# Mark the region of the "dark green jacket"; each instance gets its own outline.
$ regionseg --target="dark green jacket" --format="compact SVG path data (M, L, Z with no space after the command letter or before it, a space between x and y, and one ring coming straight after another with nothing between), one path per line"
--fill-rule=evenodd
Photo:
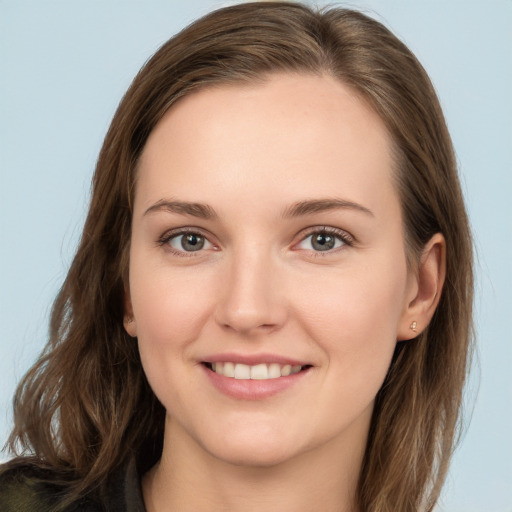
M0 470L0 512L54 512L58 510L64 512L145 512L142 496L139 477L134 463L130 463L127 467L113 476L108 485L106 495L99 496L95 495L80 499L62 509L57 507L62 503L62 486L52 482L51 472L38 470L30 466L22 466L5 470Z

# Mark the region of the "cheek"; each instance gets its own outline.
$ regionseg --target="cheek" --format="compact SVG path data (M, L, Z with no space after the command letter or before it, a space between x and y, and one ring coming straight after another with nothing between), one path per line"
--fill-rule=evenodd
M302 311L303 327L311 338L324 350L330 370L329 378L339 379L348 393L366 393L369 400L373 399L385 377L395 348L399 321L403 307L407 274L405 262L397 262L392 259L385 259L372 265L348 268L321 281L308 285L306 290L294 292L303 299L298 306Z
M211 284L200 276L164 268L142 268L133 264L134 270L130 275L130 289L134 314L137 324L137 333L139 338L147 339L149 343L171 345L179 343L184 344L196 337L204 319L208 315L211 305L209 298L209 292Z
M184 401L178 392L181 388L180 383L189 382L189 391L193 391L193 384L187 371L191 366L183 363L190 363L192 345L200 336L206 320L210 316L211 304L210 295L212 286L200 276L188 277L186 272L169 271L169 269L135 265L138 261L134 259L130 275L130 290L134 315L136 323L140 356L145 373L154 392L166 408L177 407Z
M337 273L334 272L320 280L315 279L312 283L299 282L295 295L302 298L300 306L308 323L315 324L315 330L325 333L326 338L336 339L340 336L346 337L347 341L380 337L386 339L390 337L395 338L398 321L403 308L406 280L406 272L391 265L385 267L382 265L378 268L370 266L359 269L352 267Z

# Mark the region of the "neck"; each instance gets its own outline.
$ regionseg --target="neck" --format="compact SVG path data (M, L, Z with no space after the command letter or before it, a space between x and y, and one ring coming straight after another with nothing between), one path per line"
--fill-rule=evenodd
M178 424L167 419L164 448L161 460L143 478L142 486L147 512L203 512L214 510L242 510L246 512L254 512L263 510L303 512L320 509L325 512L358 512L354 500L366 439L357 442L335 439L284 462L262 466L245 466L224 461L210 454L195 442Z

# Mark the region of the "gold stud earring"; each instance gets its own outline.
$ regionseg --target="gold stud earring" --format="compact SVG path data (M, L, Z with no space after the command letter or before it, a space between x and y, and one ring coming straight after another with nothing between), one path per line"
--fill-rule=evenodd
M416 333L417 331L417 322L415 321L413 321L410 326L410 329L414 332Z

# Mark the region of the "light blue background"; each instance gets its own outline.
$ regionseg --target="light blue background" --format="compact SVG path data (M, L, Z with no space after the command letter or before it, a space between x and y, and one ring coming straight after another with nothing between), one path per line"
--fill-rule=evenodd
M100 0L52 1L0 0L0 428L0 441L6 438L10 423L10 401L16 383L45 344L49 307L70 263L86 211L91 173L104 135L117 104L139 67L161 44L186 23L225 3L205 0L172 1ZM475 404L470 427L455 457L439 510L450 512L512 512L512 496L512 220L512 0L453 1L360 0L348 4L377 16L408 44L423 63L437 87L456 148L474 232L478 256L476 304L480 370L474 369L467 401Z

